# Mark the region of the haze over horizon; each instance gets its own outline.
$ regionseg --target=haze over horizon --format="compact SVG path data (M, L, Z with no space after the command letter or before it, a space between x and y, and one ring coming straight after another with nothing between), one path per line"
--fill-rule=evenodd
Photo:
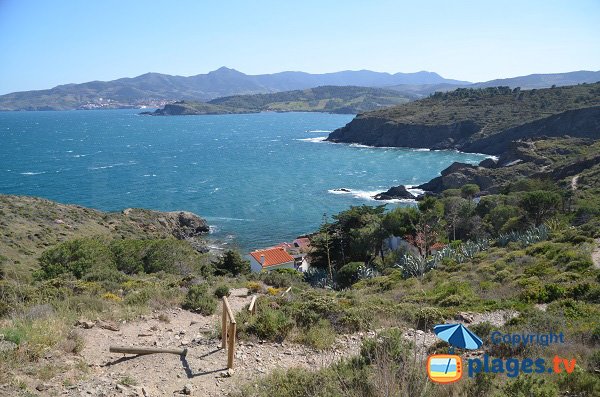
M343 7L311 1L300 4L283 4L273 1L220 3L183 1L169 7L141 1L119 2L115 0L82 3L3 0L0 4L0 76L0 93L50 88L63 84L133 77L150 72L187 76L203 74L223 66L251 75L291 71L321 73L363 69L390 73L426 71L435 72L446 78L476 82L539 73L556 73L583 70L600 70L600 29L596 23L600 10L600 2L588 0L574 4L566 1L503 2L499 4L464 1L449 3L438 1L416 4L393 1L376 1L368 5L359 1L344 2Z

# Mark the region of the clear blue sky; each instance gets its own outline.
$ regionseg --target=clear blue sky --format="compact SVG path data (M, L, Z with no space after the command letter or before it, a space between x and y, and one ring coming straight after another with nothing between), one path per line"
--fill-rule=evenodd
M131 77L151 71L185 76L208 72L222 66L228 66L249 74L269 73L287 70L314 72L367 69L392 72L434 71L448 78L477 81L528 74L600 69L600 0L490 1L484 0L404 1L354 0L334 1L244 1L222 0L217 1L57 0L0 0L0 93L22 90L49 88L59 84Z

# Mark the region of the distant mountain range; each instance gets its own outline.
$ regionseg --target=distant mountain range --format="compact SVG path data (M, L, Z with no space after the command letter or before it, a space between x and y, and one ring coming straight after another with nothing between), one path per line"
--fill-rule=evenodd
M600 81L600 72L577 72L526 76L475 84L465 81L446 79L436 73L423 71L414 73L385 73L366 70L316 74L301 72L286 72L257 75L248 75L233 69L223 67L208 73L187 77L153 73L149 73L132 78L124 78L106 82L96 81L79 84L70 84L62 85L46 90L16 92L0 96L0 110L58 110L135 107L161 107L168 103L179 100L194 101L206 101L225 96L279 92L312 88L320 86L347 86L380 87L393 89L408 97L422 97L436 91L447 91L460 87L500 85L519 86L523 88L535 88L576 84L586 82Z

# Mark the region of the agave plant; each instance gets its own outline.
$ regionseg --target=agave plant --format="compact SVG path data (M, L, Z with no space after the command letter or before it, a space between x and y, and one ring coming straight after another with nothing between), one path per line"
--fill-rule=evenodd
M437 264L434 258L428 258L410 253L408 254L404 254L396 265L396 267L400 268L403 272L404 277L421 277L427 272L432 269L436 267Z
M523 246L527 246L541 241L547 240L550 234L550 228L544 224L536 227L532 227L522 232L513 231L505 234L500 235L497 240L497 244L502 247L506 246L509 242L515 242L519 243Z
M366 265L362 265L358 267L357 272L357 276L359 280L365 279L369 279L377 276L377 271L370 267L364 266Z
M321 288L334 288L332 281L328 279L328 274L326 270L314 267L310 267L304 274L304 278L307 283L314 287Z

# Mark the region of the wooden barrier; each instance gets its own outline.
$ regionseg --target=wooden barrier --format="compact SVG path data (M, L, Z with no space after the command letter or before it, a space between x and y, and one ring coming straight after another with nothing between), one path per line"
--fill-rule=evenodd
M289 287L283 292L281 296L283 297L288 293L291 291L292 287L291 286Z
M252 298L251 303L250 301L249 309L248 309L252 316L256 314L256 303L257 297L255 294Z
M186 356L188 351L187 348L181 349L167 349L159 348L137 347L111 346L109 348L109 352L116 353L132 354L141 355L160 353L177 354L175 355Z
M228 355L227 368L232 369L235 350L236 334L236 323L235 318L231 310L227 297L224 296L222 299L223 303L222 324L222 348L227 350Z

